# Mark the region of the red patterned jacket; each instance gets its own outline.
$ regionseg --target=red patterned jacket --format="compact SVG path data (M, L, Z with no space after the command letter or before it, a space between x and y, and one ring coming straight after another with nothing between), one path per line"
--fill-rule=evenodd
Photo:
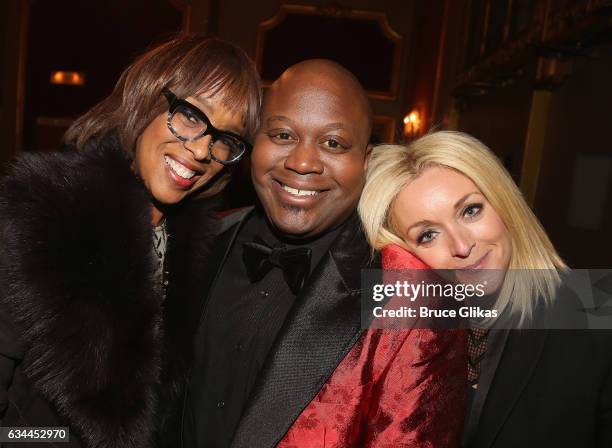
M462 330L394 329L378 329L367 331L339 365L317 395L300 414L278 446L282 448L393 447L451 448L459 447L464 419L466 380L466 335ZM384 269L427 269L428 267L409 253L397 246L387 246L382 253L382 265Z

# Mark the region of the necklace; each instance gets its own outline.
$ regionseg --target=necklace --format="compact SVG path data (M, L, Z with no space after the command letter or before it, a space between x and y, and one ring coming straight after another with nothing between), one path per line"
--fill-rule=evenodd
M157 260L155 268L155 278L157 278L163 289L163 296L165 298L168 281L166 277L167 273L165 267L165 256L166 252L168 235L167 234L166 222L164 219L161 224L153 228L153 250Z

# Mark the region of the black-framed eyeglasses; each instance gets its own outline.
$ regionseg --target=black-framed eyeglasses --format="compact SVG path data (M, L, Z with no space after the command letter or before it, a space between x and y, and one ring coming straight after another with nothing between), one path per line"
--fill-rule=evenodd
M224 165L230 165L239 161L246 152L252 149L251 145L240 136L231 132L218 130L212 124L204 112L184 99L180 99L168 89L163 89L162 93L168 101L169 107L167 123L169 129L175 137L184 142L189 142L197 140L207 135L211 135L211 141L209 145L209 153L212 159Z

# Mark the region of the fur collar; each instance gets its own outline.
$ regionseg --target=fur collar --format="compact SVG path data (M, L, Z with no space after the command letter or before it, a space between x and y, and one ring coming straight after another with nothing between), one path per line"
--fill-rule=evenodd
M155 275L148 193L130 169L131 161L119 147L116 139L112 137L84 150L41 154L24 154L13 166L0 188L0 304L8 309L20 328L26 352L21 367L38 392L50 402L87 447L151 447L160 418L156 411L161 390L166 392L162 400L169 400L178 392L190 351L189 347L193 329L190 323L190 313L198 298L197 285L193 277L204 266L207 244L208 207L183 207L168 218L169 239L166 260L170 272L167 298L165 304Z

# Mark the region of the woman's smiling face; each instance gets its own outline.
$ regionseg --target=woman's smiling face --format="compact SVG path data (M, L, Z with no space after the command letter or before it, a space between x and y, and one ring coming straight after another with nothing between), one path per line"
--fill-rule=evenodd
M455 170L438 166L434 166L426 169L422 174L403 187L392 206L392 220L399 235L406 243L410 251L433 269L495 269L504 270L508 268L512 252L511 237L505 224L475 184L468 178Z
M210 134L190 142L183 142L173 135L167 125L168 112L166 111L154 119L145 129L136 142L135 169L156 202L163 205L170 205L178 203L192 193L200 189L223 169L223 165L211 159L209 154ZM218 129L230 131L239 134L244 132L243 117L237 113L230 112L223 106L220 98L207 98L200 96L185 99L204 112L214 126Z

